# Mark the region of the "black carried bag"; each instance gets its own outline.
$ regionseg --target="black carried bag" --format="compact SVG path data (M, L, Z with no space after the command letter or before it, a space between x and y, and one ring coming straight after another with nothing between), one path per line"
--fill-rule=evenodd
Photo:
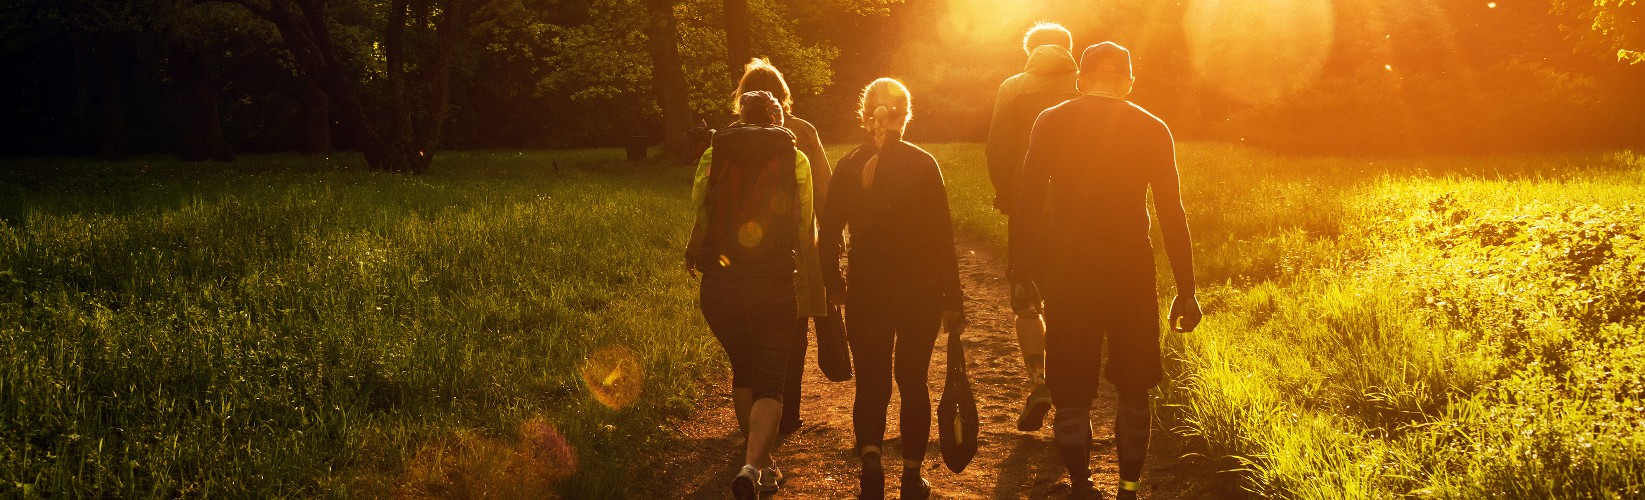
M817 343L817 365L829 381L842 382L852 379L852 368L849 348L847 344L845 327L839 306L830 304L828 308L828 317L813 317Z
M962 472L975 456L978 449L978 429L979 421L977 405L969 382L963 346L959 329L949 329L946 382L937 410L940 447L944 463L954 473Z

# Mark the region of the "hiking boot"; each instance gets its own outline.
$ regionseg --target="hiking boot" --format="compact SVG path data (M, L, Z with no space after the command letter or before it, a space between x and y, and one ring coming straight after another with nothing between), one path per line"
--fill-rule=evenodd
M779 490L782 479L782 474L778 468L774 466L764 469L760 472L758 486L757 490L761 493L773 493Z
M924 500L930 497L932 489L930 483L919 475L916 468L914 473L910 474L908 469L905 470L901 480L900 493L900 498L908 500Z
M1017 421L1017 430L1024 432L1033 432L1041 429L1044 425L1046 415L1052 407L1052 400L1047 386L1043 383L1035 386L1028 397L1023 410Z
M1102 495L1089 478L1081 480L1072 480L1068 497L1071 500L1100 500Z
M1138 492L1130 490L1123 489L1119 489L1116 496L1116 500L1136 500L1138 497Z
M877 453L873 459L864 459L860 476L860 498L864 500L880 500L884 499L885 480L883 468L879 461Z
M757 484L759 480L760 473L758 469L752 465L744 465L733 481L732 486L732 491L735 499L740 500L758 500Z

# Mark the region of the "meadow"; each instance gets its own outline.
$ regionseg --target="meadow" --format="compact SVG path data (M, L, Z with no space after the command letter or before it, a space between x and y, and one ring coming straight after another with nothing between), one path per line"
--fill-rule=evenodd
M558 494L578 498L620 496L646 475L647 449L674 438L670 425L688 414L708 377L725 374L723 357L696 313L694 284L679 267L690 176L685 168L620 162L618 151L444 153L431 174L414 177L369 173L355 157L250 156L232 164L184 164L165 161L8 160L0 164L0 496L430 496ZM1645 158L1626 152L1390 160L1278 157L1229 145L1184 144L1179 156L1206 320L1197 332L1166 336L1169 378L1161 390L1159 425L1194 441L1254 495L1293 498L1633 497L1645 487ZM1004 253L1004 221L992 208L980 144L941 144L928 147L943 164L959 232ZM1160 255L1162 294L1171 281Z
M0 446L0 497L342 497L498 495L530 498L553 492L579 498L616 496L633 486L645 450L671 435L662 424L689 411L707 374L724 371L722 356L695 312L695 290L678 264L686 227L689 174L653 164L628 164L615 151L443 154L439 171L418 177L369 173L357 157L249 157L232 164L184 164L168 161L8 160L0 169Z
M1166 335L1169 380L1163 385L1159 426L1196 440L1255 496L1286 498L1636 498L1645 493L1645 208L1645 157L1632 152L1391 160L1278 158L1234 146L1179 145L1182 188L1194 239L1201 301L1209 316L1195 333ZM1004 252L1004 220L987 208L990 195L979 147L933 146L946 163L957 224ZM1169 269L1159 253L1160 289L1169 298Z

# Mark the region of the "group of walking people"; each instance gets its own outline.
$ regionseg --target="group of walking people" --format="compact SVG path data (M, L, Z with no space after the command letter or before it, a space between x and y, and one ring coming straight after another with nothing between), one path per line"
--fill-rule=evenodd
M967 325L946 188L936 158L902 138L912 116L910 89L892 78L876 79L863 90L857 115L867 138L832 168L814 127L792 114L790 93L781 73L764 59L748 63L735 95L738 122L716 133L699 161L691 198L696 216L686 254L687 269L701 274L700 306L708 325L731 359L734 408L746 443L743 465L731 483L737 499L779 490L782 475L771 456L780 435L798 430L800 381L807 343L807 320L843 315L855 378L853 421L861 498L883 498L887 484L881 457L893 381L900 393L901 498L928 498L933 487L921 474L933 418L927 376L938 331L958 332ZM1178 291L1166 323L1177 332L1192 331L1199 321L1187 225L1179 195L1173 140L1164 123L1126 99L1134 82L1128 50L1110 41L1090 46L1075 60L1070 32L1057 24L1041 23L1026 32L1023 47L1029 58L1024 71L1000 84L986 150L996 207L1010 218L1008 283L1027 382L1018 430L1037 433L1054 407L1053 441L1070 474L1071 498L1100 498L1090 473L1091 408L1103 375L1117 387L1120 401L1115 427L1119 466L1119 498L1134 498L1139 490L1151 419L1148 390L1161 380L1159 312L1147 201L1150 190ZM1104 340L1110 348L1107 369L1101 369Z

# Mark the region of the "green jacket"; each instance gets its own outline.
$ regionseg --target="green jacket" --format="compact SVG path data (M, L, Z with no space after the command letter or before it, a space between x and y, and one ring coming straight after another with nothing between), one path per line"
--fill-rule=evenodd
M799 246L795 252L795 262L797 270L794 281L798 317L828 317L827 304L818 251L812 168L805 152L795 151L795 177L798 183L795 203ZM714 152L712 146L701 157L695 175L692 193L692 205L695 218L687 251L689 257L701 244L707 221L708 212L707 201L709 188L708 183Z
M1017 188L1016 179L1019 175L1035 120L1043 110L1078 96L1076 85L1078 74L1077 62L1066 48L1058 45L1042 45L1032 50L1023 72L1006 80L1000 85L993 110L986 146L986 156L991 181L995 189L995 207L1008 214L1014 205Z

